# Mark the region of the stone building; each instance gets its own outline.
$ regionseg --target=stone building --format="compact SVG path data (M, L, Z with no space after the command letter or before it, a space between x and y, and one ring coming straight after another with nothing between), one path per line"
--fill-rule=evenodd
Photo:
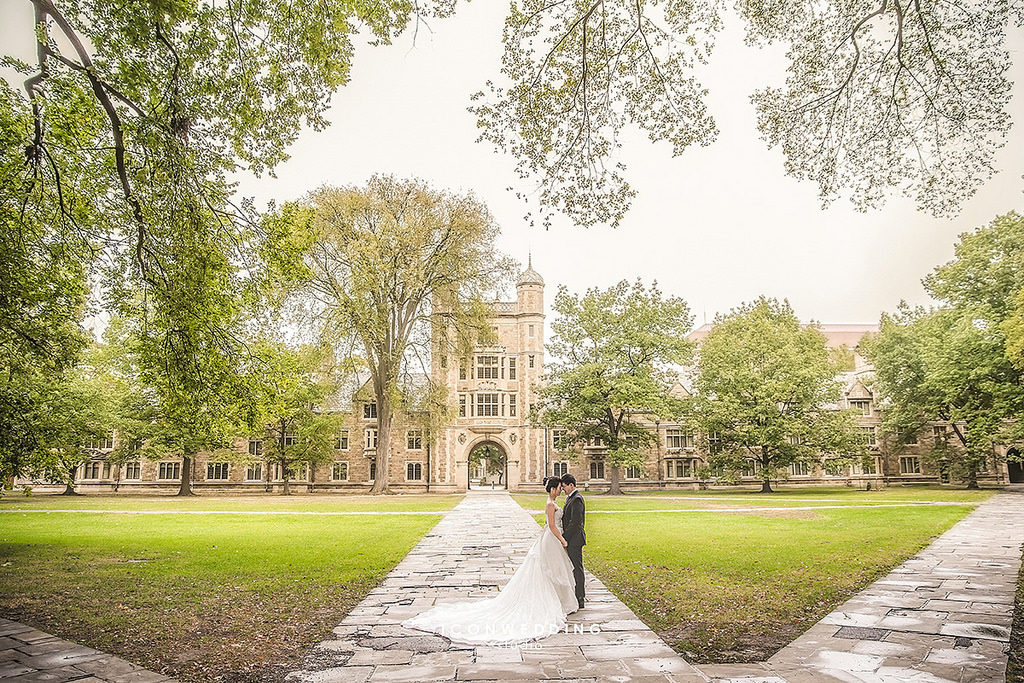
M584 488L599 490L608 487L611 474L602 444L567 444L563 430L531 426L529 418L544 368L544 280L530 265L518 278L515 301L495 302L493 319L494 345L477 347L471 356L456 358L434 353L431 370L433 381L447 388L453 417L431 440L421 416L396 415L389 462L391 487L398 492L461 492L474 485L503 486L513 490L540 491L544 476L572 473ZM929 469L925 456L938 442L950 439L950 424L930 422L913 441L897 450L894 437L881 434L881 407L871 391L872 368L857 350L863 336L877 333L877 325L821 325L829 346L853 351L853 368L841 377L846 390L836 409L856 409L861 432L872 458L866 464L832 464L826 459L815 465L794 465L787 474L788 484L871 486L949 481L947 471ZM353 393L345 424L338 435L333 462L294 467L289 477L293 492L366 492L376 476L378 431L372 391L365 385ZM645 424L657 436L643 467L624 469L619 482L626 489L695 489L715 484L704 472L707 459L695 430L688 424L651 420ZM262 441L241 437L233 444L239 460L220 463L197 457L192 479L195 490L239 493L280 492L284 478L280 468L261 459ZM148 491L178 489L182 460L131 462L118 467L104 460L114 445L110 439L92 446L96 457L81 468L77 482L83 490ZM993 456L982 482L1024 481L1024 469L1005 465L1006 448ZM489 464L475 464L473 455L485 449L494 456ZM699 343L711 329L707 324L688 336ZM759 482L752 465L742 480L752 486ZM687 392L684 378L671 391ZM425 382L423 375L410 381Z

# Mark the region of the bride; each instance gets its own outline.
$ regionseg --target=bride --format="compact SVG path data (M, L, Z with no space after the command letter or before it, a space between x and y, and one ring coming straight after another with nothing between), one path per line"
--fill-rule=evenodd
M550 477L544 480L548 498L546 505L546 527L528 552L523 563L497 595L484 600L439 605L403 622L402 626L439 634L453 641L471 645L510 645L542 638L562 630L566 624L566 615L578 609L574 588L573 567L564 549L566 544L561 531L562 511L555 502L561 489L558 477Z

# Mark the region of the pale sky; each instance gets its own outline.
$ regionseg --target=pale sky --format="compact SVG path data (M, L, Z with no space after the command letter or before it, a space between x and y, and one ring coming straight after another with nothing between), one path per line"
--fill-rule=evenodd
M546 298L549 305L559 284L579 293L592 286L606 287L622 279L657 280L663 291L689 300L696 325L759 295L788 298L801 319L837 323L872 323L904 299L913 304L929 302L919 281L937 265L951 259L958 234L989 223L996 215L1024 208L1024 92L1024 31L1013 29L1009 42L1016 64L1009 77L1016 83L1011 111L1016 124L997 162L1001 172L964 205L960 217L946 221L916 211L911 201L896 195L880 210L860 214L843 198L822 210L815 184L785 177L781 152L767 149L756 130L754 109L747 98L756 88L783 82L785 64L779 55L744 46L740 21L731 14L703 80L720 132L717 143L705 148L693 148L673 160L666 145L651 145L643 135L631 135L623 152L628 178L639 194L620 228L578 228L559 218L547 232L522 220L526 209L505 187L525 187L514 173L515 160L498 155L488 144L476 143L475 117L466 110L470 95L499 73L505 1L479 0L460 6L454 18L433 21L430 31L421 28L414 44L411 31L390 47L359 46L348 85L334 94L328 130L305 132L291 149L291 159L277 168L275 178L239 177L241 195L255 197L258 206L295 199L321 184L362 185L375 172L418 177L439 188L473 192L488 205L503 229L499 248L525 265L528 252L547 285ZM0 0L0 41L7 48L15 22L10 20L13 0Z

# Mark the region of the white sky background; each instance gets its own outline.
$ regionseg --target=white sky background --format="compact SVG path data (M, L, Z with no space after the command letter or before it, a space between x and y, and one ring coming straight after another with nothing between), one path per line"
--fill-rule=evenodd
M549 305L559 284L577 292L627 279L657 280L663 292L689 300L697 325L760 295L789 299L800 318L829 322L877 322L881 311L893 311L902 298L913 304L928 304L920 278L951 257L957 237L1012 209L1024 212L1024 91L1024 31L1012 29L1008 45L1016 64L1009 78L1017 83L1010 111L1016 124L996 164L1002 171L965 204L959 218L944 221L916 211L911 201L894 195L883 209L859 214L842 198L823 211L813 182L798 182L784 175L782 153L767 149L755 127L755 112L747 97L758 87L781 84L785 76L782 51L768 52L744 46L741 20L730 14L703 80L720 131L718 141L708 148L692 148L674 160L667 144L651 145L643 135L630 135L623 153L628 179L639 194L621 227L581 229L559 218L548 231L524 222L525 206L504 188L525 187L514 173L515 161L476 141L475 117L466 110L470 95L498 76L502 51L501 36L507 3L502 0L477 0L460 6L454 18L431 21L431 31L421 27L414 44L411 29L391 47L358 46L349 84L334 95L328 130L306 131L291 148L291 159L277 168L276 178L240 176L239 193L256 198L257 206L296 199L321 184L362 185L375 172L421 177L436 187L475 194L488 204L503 229L498 247L524 264L531 250L534 268L545 278ZM31 18L28 1L0 0L0 43L5 51L24 36Z

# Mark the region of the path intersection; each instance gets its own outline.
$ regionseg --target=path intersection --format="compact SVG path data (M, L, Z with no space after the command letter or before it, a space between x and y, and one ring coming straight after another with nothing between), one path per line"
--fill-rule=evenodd
M471 491L334 630L332 636L309 652L300 669L287 674L288 683L389 683L571 681L578 683L985 683L1004 681L1016 583L1024 537L1024 487L1017 486L993 496L920 553L858 594L764 663L691 666L680 657L588 572L587 608L571 616L566 630L534 643L512 648L460 646L438 636L403 628L400 622L439 603L493 596L512 574L541 530L533 518L504 492ZM175 683L166 677L107 654L72 643L0 617L0 683L58 682L95 683Z
M765 663L694 666L686 662L649 629L593 575L587 573L587 607L569 618L568 628L540 641L518 647L466 647L437 636L401 627L400 622L437 604L492 596L507 581L540 531L537 524L506 492L471 491L335 629L332 636L310 652L301 669L287 675L295 683L429 683L437 681L549 681L667 683L770 683L893 682L932 683L1004 680L1015 589L1024 534L1024 489L1011 489L992 497L919 554L847 602Z

